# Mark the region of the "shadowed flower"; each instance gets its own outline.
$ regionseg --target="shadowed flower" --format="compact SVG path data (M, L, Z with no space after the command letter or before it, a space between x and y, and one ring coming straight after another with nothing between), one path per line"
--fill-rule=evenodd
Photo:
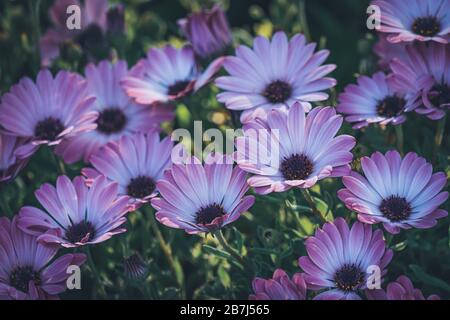
M184 34L191 43L196 54L204 58L214 54L220 53L223 50L230 44L232 40L227 19L223 11L220 6L216 5L210 10L201 10L203 11L193 13L186 18L178 20L178 24Z
M15 137L6 135L0 133L0 183L8 181L14 179L19 172L24 168L28 161L28 159L18 159L15 154L16 150L25 143L24 139L19 139Z
M371 290L367 289L366 294L369 300L440 300L440 297L437 295L430 295L429 297L425 298L421 290L416 288L414 288L413 284L409 278L405 276L399 276L396 281L392 282L387 285L387 290L379 289Z
M450 45L442 45L434 43L426 44L421 44L413 45L406 47L407 55L402 59L394 59L391 66L393 73L390 80L395 90L406 93L406 97L419 106L415 110L417 113L422 114L433 120L442 119L450 108Z
M162 178L164 172L171 163L172 142L168 136L161 141L157 132L145 134L138 134L131 136L124 136L117 142L113 142L102 148L89 159L95 169L86 168L81 171L90 181L100 174L119 184L119 194L124 195L128 195L136 208L142 204L147 202L157 194L156 185L156 181Z
M365 177L356 172L351 172L350 176L343 177L343 182L346 188L338 191L338 196L350 210L357 211L359 221L371 224L382 223L388 232L395 234L400 232L400 228L408 229L412 227L421 228L430 228L437 224L437 219L447 216L447 211L437 208L448 199L448 192L440 192L446 184L446 174L442 172L432 173L433 168L426 160L415 153L410 152L402 159L398 151L389 151L384 155L377 151L370 157L362 157L361 164Z
M299 257L299 265L305 271L304 278L309 289L316 290L327 289L313 298L319 300L357 300L361 299L357 291L365 289L368 278L373 272L370 268L379 267L381 277L386 273L386 267L392 258L392 251L386 248L381 229L372 232L372 226L355 221L351 230L343 218L338 218L333 222L326 222L322 228L317 229L314 236L308 238L305 243L308 256Z
M254 293L249 296L249 300L306 300L306 293L307 287L304 279L303 278L303 274L298 273L294 274L291 280L284 270L280 269L276 269L272 279L255 278L252 283Z
M67 176L60 176L57 180L56 188L49 184L44 184L35 193L36 197L41 204L45 208L46 212L34 207L24 207L19 211L18 225L23 231L36 236L39 241L49 244L58 244L67 248L99 243L107 240L114 235L127 231L120 226L126 222L125 214L129 211L128 203L130 199L126 196L118 197L118 184L109 182L102 176L96 177L89 188L82 177L76 177L72 182Z
M328 107L316 107L307 116L300 103L296 103L287 112L280 110L272 110L268 115L266 121L258 119L244 126L244 136L236 138L237 162L241 169L254 174L248 181L249 185L253 187L258 194L267 194L273 192L284 192L293 187L304 188L310 188L319 180L330 177L337 177L348 174L353 156L350 150L355 146L355 139L348 135L336 135L342 124L342 116L336 114L334 108Z
M196 63L192 47L186 46L180 49L175 48L170 45L168 45L163 48L153 48L148 51L146 58L142 59L132 68L128 77L121 81L122 85L129 97L133 98L137 103L146 104L151 104L155 102L166 102L178 99L190 93L199 89L207 83L221 67L223 62L223 57L218 58L212 62L204 72L200 72Z
M111 141L115 141L125 135L129 135L139 132L146 132L153 129L159 128L161 122L168 121L174 118L172 107L160 104L155 104L151 106L143 106L135 104L132 100L128 98L119 83L128 73L127 64L124 60L120 60L114 64L108 61L102 61L96 66L91 64L86 67L86 77L88 85L88 92L96 97L95 104L90 108L99 114L96 122L97 126L96 130L81 134L63 143L57 148L56 152L64 158L65 162L72 163L81 159L88 162L91 155L98 151L98 149Z
M240 215L253 205L255 200L253 196L244 196L249 187L246 182L246 173L237 167L233 167L233 161L231 156L208 155L203 166L197 158L192 158L190 162L185 164L173 164L170 170L166 171L163 178L157 182L157 188L161 196L151 200L152 206L157 210L156 219L163 224L169 227L183 229L190 234L214 231L238 219Z
M398 58L402 59L406 54L406 47L407 43L403 42L394 44L388 41L386 34L378 34L378 41L373 47L373 51L379 57L378 63L379 67L387 72L390 68L390 63L394 58Z
M38 242L36 237L27 234L20 230L17 225L17 217L11 221L3 216L0 220L0 300L57 299L59 294L65 291L67 287L66 281L70 274L66 272L68 267L72 265L80 266L85 262L86 258L84 254L65 254L52 261L59 249L55 246L47 246Z
M224 67L230 75L217 78L215 82L218 87L225 91L217 95L217 99L226 105L227 109L243 111L240 120L244 123L257 117L264 118L268 111L277 108L286 109L297 101L301 101L306 111L310 110L312 105L308 102L327 100L328 94L321 92L336 85L336 80L325 76L335 69L335 65L321 65L329 55L329 50L322 50L314 53L315 43L307 44L304 35L297 34L289 41L284 32L277 32L270 42L267 38L260 36L256 37L253 44L253 50L243 45L236 48L236 56L226 57Z
M367 126L372 123L378 123L381 125L386 125L390 123L396 125L403 123L406 119L405 112L410 111L412 107L411 103L405 100L403 95L394 91L390 84L388 83L386 75L382 72L377 72L371 77L362 75L357 79L358 85L351 84L346 87L344 92L339 95L339 103L335 110L345 115L345 120L350 123L354 123L353 128L358 129Z
M380 7L381 19L381 25L378 31L388 33L388 41L393 43L419 41L434 41L442 43L448 43L450 39L450 17L448 13L450 12L450 2L447 0L426 0L428 1L418 0L407 1L401 0L376 0L371 3Z
M133 253L133 254L125 258L123 262L123 266L124 272L126 277L130 279L135 280L143 279L146 275L148 271L148 267L144 260L142 258L138 253Z
M59 71L54 79L49 70L43 70L38 73L36 83L27 77L21 79L18 84L14 85L9 92L4 95L0 107L0 125L4 127L7 134L28 139L26 144L17 149L16 154L19 158L25 158L31 155L42 145L54 146L60 144L63 140L80 133L92 130L96 128L95 120L98 114L89 110L95 100L94 96L88 96L87 89L87 82L77 74L64 71Z

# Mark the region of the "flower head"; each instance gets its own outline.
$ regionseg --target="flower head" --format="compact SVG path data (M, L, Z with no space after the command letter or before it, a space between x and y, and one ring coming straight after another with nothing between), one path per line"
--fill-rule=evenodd
M286 272L281 269L276 269L272 279L255 278L252 283L254 293L249 296L249 300L306 300L306 293L307 287L304 279L303 274L297 273L293 275L292 279L290 279Z
M240 120L244 123L258 117L263 118L269 110L277 108L286 109L297 101L301 101L307 111L312 107L309 102L326 100L329 95L321 91L334 87L336 83L335 79L324 77L335 69L335 65L322 65L328 56L330 51L322 50L314 53L315 43L307 44L304 35L297 34L289 41L285 33L277 32L270 42L266 37L259 36L254 39L253 50L245 46L241 46L236 49L236 57L227 57L223 66L230 75L217 78L215 82L218 87L225 91L218 94L217 99L226 105L227 109L243 111Z
M158 132L153 132L146 134L136 134L132 136L124 136L119 141L110 143L106 146L102 148L89 159L95 169L86 168L81 172L91 180L99 175L103 175L109 179L119 184L119 195L128 195L136 207L147 202L157 194L156 183L162 177L164 172L171 163L171 159L172 143L169 136L160 141Z
M397 43L392 43L387 40L387 35L382 33L378 35L379 40L373 47L373 51L379 58L378 62L378 66L383 70L388 71L390 68L390 63L394 58L398 58L402 59L406 54L406 47L407 43L403 42Z
M187 45L180 49L175 48L170 45L168 45L163 48L153 48L148 51L146 58L140 60L132 69L130 75L121 81L122 85L129 97L133 98L137 103L146 104L151 104L157 102L166 102L178 99L185 96L193 91L196 91L206 84L221 67L223 62L223 58L218 58L212 62L204 72L200 72L195 60L193 48Z
M216 5L210 10L203 10L192 14L186 18L178 20L178 24L184 34L188 39L192 45L195 53L204 58L220 52L230 44L232 40L227 19L223 11L220 6Z
M421 228L431 228L437 223L437 219L447 216L447 211L437 208L448 199L448 192L441 192L446 183L446 174L441 172L433 174L431 165L423 158L414 153L410 152L402 159L398 151L389 151L384 155L377 151L370 157L362 157L361 164L365 177L353 171L349 176L343 177L343 182L346 188L338 191L338 196L349 209L357 212L359 220L366 223L373 224L381 222L389 233L398 233L400 228L408 229L412 227Z
M163 224L169 227L183 229L188 233L193 234L203 232L210 232L220 228L238 219L240 215L253 205L255 200L253 196L244 196L249 188L246 182L246 173L237 167L233 167L232 156L209 155L205 160L204 166L196 157L185 164L173 164L170 170L166 171L164 177L156 183L161 196L151 200L152 206L157 210L156 219Z
M377 72L372 77L362 76L358 77L358 85L351 84L346 87L344 92L339 97L339 104L336 109L337 111L346 115L345 119L347 122L354 123L353 128L359 129L373 123L378 123L381 125L386 125L390 123L396 125L403 123L406 119L405 111L410 111L412 107L410 101L405 100L404 95L394 91L390 84L388 83L386 75L382 72Z
M16 217L11 222L8 218L2 217L0 222L0 300L50 299L54 299L67 288L66 281L70 274L66 272L69 265L75 265L80 266L85 262L86 258L84 254L67 254L63 255L51 262L57 253L58 248L54 246L48 246L38 242L35 236L28 235L18 228Z
M63 157L67 163L72 163L81 159L88 162L91 155L98 151L101 147L112 141L116 141L121 137L125 135L130 135L139 132L145 132L159 128L161 122L168 121L173 118L173 111L171 107L160 104L155 104L151 106L144 106L135 104L131 99L127 97L119 83L128 73L127 64L124 60L120 60L114 64L108 61L101 61L98 66L91 64L86 67L86 77L88 85L88 92L96 97L95 103L91 106L91 110L98 112L97 125L96 130L81 134L66 141L57 148L56 152Z
M35 83L27 77L21 79L18 84L14 85L9 92L4 95L0 107L0 125L4 127L7 134L28 139L28 143L18 148L16 152L19 158L26 158L35 152L39 146L45 144L51 146L58 145L64 139L96 128L95 120L98 114L89 110L95 100L94 96L88 96L86 81L77 74L61 71L53 78L49 70L40 70Z
M342 117L336 113L333 107L316 107L307 116L301 104L297 103L290 108L288 112L276 109L269 112L266 121L259 120L253 121L244 126L244 136L236 139L237 157L237 163L241 169L254 174L248 181L249 185L255 188L256 192L263 194L286 191L293 187L310 188L319 180L329 177L335 177L347 174L350 170L349 164L352 160L353 156L350 150L355 146L355 139L347 135L336 135L342 124Z
M105 177L100 176L93 180L89 188L82 177L76 177L72 182L67 176L61 176L57 178L56 188L49 184L44 184L35 193L36 197L46 211L33 207L24 207L19 211L18 225L25 232L38 237L38 241L50 244L57 244L68 248L103 242L115 235L127 231L120 226L126 222L125 214L129 211L128 203L130 199L126 196L118 196L118 184L109 182Z
M430 0L426 1L418 0L409 1L399 0L374 0L372 4L379 6L381 14L381 25L378 31L388 33L388 41L395 43L402 42L425 41L435 41L441 43L448 43L450 39L450 17L447 12L450 12L450 2L447 0Z
M27 163L27 159L18 159L15 154L16 150L25 143L24 139L20 139L12 136L5 135L0 133L0 183L14 179L17 174L22 170Z
M371 268L379 268L382 276L386 273L385 269L392 257L392 251L386 247L381 230L372 231L372 226L355 221L351 228L351 230L343 218L338 218L333 222L325 223L322 228L317 229L315 235L307 239L305 244L308 256L304 256L299 259L299 265L307 273L303 276L309 289L316 290L326 289L314 298L321 300L355 300L360 298L358 291L365 289L368 276L372 274Z

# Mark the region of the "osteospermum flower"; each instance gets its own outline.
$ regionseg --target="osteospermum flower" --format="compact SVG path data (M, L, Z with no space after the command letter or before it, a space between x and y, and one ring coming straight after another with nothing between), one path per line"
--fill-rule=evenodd
M394 58L398 58L402 59L406 54L406 47L407 43L405 42L396 43L392 43L387 40L387 34L378 34L378 42L374 44L373 49L374 53L379 57L378 63L379 67L387 72L390 68L390 64Z
M157 194L156 185L156 181L162 178L164 171L171 163L172 142L168 136L160 142L158 131L146 134L138 134L131 136L124 136L117 142L113 142L102 148L89 159L95 169L86 168L81 172L90 179L96 178L100 174L119 184L119 194L124 195L128 195L136 206L147 202Z
M13 179L27 163L27 159L18 159L15 154L16 150L26 142L22 139L19 139L15 137L6 135L0 133L0 183Z
M386 291L382 289L369 290L369 289L366 290L366 294L369 300L440 300L440 297L437 295L431 295L425 298L421 290L416 288L414 288L413 284L409 278L405 276L399 276L397 280L388 284Z
M125 135L130 135L139 132L146 132L153 129L159 128L161 122L168 121L174 117L172 107L160 104L155 104L151 106L144 106L135 104L125 93L119 84L122 79L127 76L128 72L126 61L120 60L113 64L108 61L102 61L96 66L91 64L86 67L86 77L88 84L88 92L97 98L95 104L90 108L99 114L96 122L97 126L96 130L78 135L72 139L66 141L57 148L56 152L62 156L67 163L72 163L83 158L84 162L89 162L89 157L109 142L114 141Z
M386 125L390 123L396 125L403 123L406 119L405 112L410 111L413 106L410 102L404 99L404 95L394 91L390 84L388 83L386 75L382 72L377 72L371 77L363 75L357 78L358 85L351 84L346 87L344 92L339 95L339 103L337 107L337 111L346 115L345 118L346 122L354 123L353 128L359 129L373 123L378 123L381 125Z
M450 44L446 45L432 43L430 44L420 44L407 47L407 55L402 59L394 59L391 65L393 74L390 80L395 89L406 93L406 97L417 104L416 112L424 115L433 120L442 119L450 108Z
M9 92L4 95L0 107L0 125L4 127L7 134L27 139L28 143L16 149L16 154L21 158L26 158L32 154L42 145L54 146L59 144L62 140L83 132L95 129L96 125L94 122L98 114L89 110L95 99L92 95L88 97L86 80L76 74L60 70L54 79L49 70L41 70L38 75L35 83L27 77L21 79L18 84L14 85Z
M217 78L215 82L217 86L225 91L217 95L217 99L232 110L242 110L241 121L246 122L257 117L263 118L267 111L276 108L286 109L296 101L301 101L304 107L308 112L311 107L309 102L326 100L329 95L321 91L334 87L337 81L325 76L335 69L335 65L322 65L330 53L327 49L314 53L315 43L307 44L304 35L296 34L289 42L285 33L277 32L270 42L266 37L259 36L254 39L253 50L245 46L239 46L236 50L236 57L227 57L223 66L230 75Z
M184 34L188 39L192 45L195 53L204 58L220 52L228 46L232 42L231 34L226 16L222 9L219 5L215 5L211 10L203 10L190 15L186 18L178 20L178 24Z
M253 196L243 196L249 188L246 182L246 173L237 167L233 167L233 160L231 156L210 156L206 158L204 166L196 157L186 164L173 164L170 170L166 171L164 177L156 183L161 196L152 199L151 204L157 210L156 219L163 224L169 227L183 229L190 234L214 231L238 219L240 215L251 207L255 200Z
M272 279L255 278L252 283L254 293L249 296L249 300L306 300L306 293L307 287L302 274L298 273L293 275L292 279L290 279L286 272L281 269L276 269Z
M317 229L314 236L308 238L305 243L308 256L299 257L299 265L305 271L304 278L309 289L316 290L326 289L313 299L324 300L361 300L358 291L365 289L368 278L373 272L372 268L379 267L381 277L386 273L385 269L392 257L392 251L386 248L381 230L372 231L372 226L355 221L350 230L344 218L338 218L333 222L326 222L322 228Z
M32 235L37 236L39 241L49 244L57 244L68 248L103 242L115 235L126 231L122 226L126 220L125 215L129 209L127 196L118 196L118 184L110 182L103 176L96 177L89 188L82 177L76 177L72 182L67 176L61 176L57 178L56 188L49 184L44 184L35 193L36 197L46 211L33 207L24 207L19 211L18 225L24 231Z
M51 299L59 298L57 295L65 291L67 287L66 280L70 275L66 269L71 265L81 266L86 260L85 255L77 253L73 254L65 254L54 260L53 259L57 253L58 248L54 246L47 246L38 242L36 237L27 234L20 230L17 225L17 217L11 221L4 217L0 219L0 300Z
M400 228L407 229L412 227L421 228L431 228L437 223L437 219L447 216L447 211L437 208L448 199L448 192L440 192L446 184L446 174L442 172L432 174L432 165L415 153L410 152L402 159L398 151L389 151L384 155L376 151L371 157L362 157L361 164L365 177L353 171L350 176L343 177L343 182L346 188L339 190L338 196L349 209L357 212L359 221L372 224L381 222L389 233L398 233Z
M406 1L402 0L376 0L371 3L379 6L381 15L381 25L378 31L388 33L388 41L395 43L399 42L426 41L434 41L442 43L448 43L450 39L450 17L447 12L450 12L450 2L447 0L429 0L425 1L419 0Z
M223 57L218 58L211 63L205 71L201 72L196 63L193 49L189 46L184 46L181 50L168 45L163 48L153 48L148 51L146 58L140 60L132 69L130 75L120 82L128 95L138 103L145 104L150 104L156 102L166 102L178 99L185 96L193 91L196 91L206 84L222 66L223 61Z
M328 107L316 107L306 116L303 108L299 103L295 103L287 112L280 110L272 110L268 115L266 121L256 120L244 127L244 136L236 138L237 162L241 169L254 174L248 181L249 185L253 187L257 193L263 194L286 191L293 187L310 188L319 180L329 177L338 177L346 174L351 170L349 165L353 157L350 151L355 146L355 140L352 136L344 135L335 136L342 124L342 116L336 114L334 108Z

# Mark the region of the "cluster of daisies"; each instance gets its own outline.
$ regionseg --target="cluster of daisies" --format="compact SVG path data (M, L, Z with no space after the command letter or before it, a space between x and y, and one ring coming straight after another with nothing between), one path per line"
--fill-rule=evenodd
M314 299L425 299L408 278L403 275L383 289L367 289L370 267L377 266L383 277L394 253L386 246L382 229L373 230L372 224L382 223L387 232L394 234L403 229L432 227L448 213L438 208L448 199L448 192L442 192L447 180L444 172L433 173L432 165L415 153L377 152L361 159L362 174L351 170L352 150L356 143L354 136L338 134L344 119L359 129L371 123L400 124L406 120L405 113L413 110L432 119L443 118L450 104L450 21L448 0L415 1L406 6L402 0L374 1L382 9L380 43L375 47L384 71L370 77L360 76L357 85L349 85L339 97L338 107L313 105L328 98L327 90L335 86L336 80L328 76L336 66L324 63L329 54L298 34L289 39L284 32L276 32L270 40L261 36L255 38L252 47L238 46L234 56L219 55L232 41L224 11L218 6L191 15L178 23L190 44L180 48L169 46L153 48L129 70L126 61L104 61L87 66L83 75L61 70L55 75L43 68L34 81L26 76L2 96L0 107L0 184L12 180L42 146L49 148L68 165L82 160L86 165L78 177L58 176L56 185L44 184L34 193L41 207L24 206L12 220L0 218L0 299L21 299L56 298L65 288L67 266L84 264L86 257L80 253L67 253L54 260L57 251L97 244L123 232L128 213L150 204L156 211L155 218L165 226L182 229L191 234L214 232L237 219L254 205L255 197L247 194L251 187L260 196L275 192L286 192L292 188L309 189L322 179L341 177L345 187L337 195L349 209L357 213L359 221L350 225L342 218L324 223L305 243L307 255L298 260L303 272L290 276L278 268L271 279L254 278L252 299L306 299L307 291L318 291ZM204 161L192 157L181 163L172 163L173 143L169 137L161 138L161 123L174 119L173 106L179 99L195 93L210 82L223 66L228 75L215 78L215 85L222 90L217 97L228 109L239 114L244 135L236 139L236 151L233 155L209 154ZM111 12L106 1L85 1L83 29L70 36L60 25L67 4L74 0L56 0L50 15L56 26L42 38L41 48L44 66L59 55L59 42L71 37L76 41L95 29L106 30ZM216 56L207 67L201 68L201 60ZM278 147L277 152L267 147L267 141Z

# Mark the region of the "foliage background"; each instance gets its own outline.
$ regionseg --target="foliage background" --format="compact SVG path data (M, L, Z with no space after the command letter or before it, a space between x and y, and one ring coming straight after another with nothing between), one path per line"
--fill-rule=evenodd
M179 298L233 298L247 299L254 274L242 271L220 250L212 237L189 236L182 231L159 227L172 249L174 271L169 265L150 226L152 210L148 207L146 211L129 214L128 232L92 248L93 256L106 291L99 290L87 264L83 267L82 290L64 293L63 298L138 298L168 299ZM321 47L332 51L328 61L338 65L333 75L339 82L328 104L334 105L336 92L341 92L346 85L353 82L358 74L372 74L376 69L376 60L371 51L377 37L365 27L367 0L313 1L264 0L252 1L230 0L225 5L236 44L251 44L253 37L258 34L269 36L275 31L282 30L291 35L297 32L304 32ZM299 272L297 258L306 254L302 239L312 234L319 221L313 217L298 190L289 193L258 197L255 205L225 232L230 243L252 260L256 275L270 278L275 267L282 267L290 273ZM151 46L159 46L168 41L179 46L184 42L175 21L203 5L210 6L214 1L192 0L124 0L127 30L124 36L108 35L107 46L93 49L96 60L116 56L127 61L131 67ZM402 231L398 236L386 238L395 252L387 277L390 282L405 273L426 295L436 293L446 300L450 298L450 235L449 218L444 218L432 229ZM47 12L52 2L48 0L1 0L0 5L0 93L4 93L23 76L35 77L40 67L36 44L39 37L50 25ZM33 193L43 182L54 183L61 170L59 162L48 149L42 148L16 180L0 190L1 206L0 215L13 215L24 205L38 205ZM192 119L204 119L204 127L229 128L232 124L229 113L214 98L218 90L211 85L177 106L177 120L165 128L167 134L174 127L192 128ZM411 113L405 125L405 151L415 151L429 160L433 159L434 169L450 172L448 130L438 154L433 157L433 145L436 123ZM395 134L393 128L369 128L363 132L355 132L346 124L341 131L355 135L359 142L354 151L355 158L371 154L374 150L384 151L395 148ZM324 180L312 190L319 207L327 213L329 218L341 216L352 222L356 217L336 198L336 192L342 185L340 180ZM133 282L123 276L123 257L134 251L139 252L149 264L149 275L145 282ZM76 47L70 47L54 65L54 71L62 68L82 72L87 61ZM80 163L66 168L69 176L76 176L84 165ZM450 208L448 201L444 207L448 212Z

